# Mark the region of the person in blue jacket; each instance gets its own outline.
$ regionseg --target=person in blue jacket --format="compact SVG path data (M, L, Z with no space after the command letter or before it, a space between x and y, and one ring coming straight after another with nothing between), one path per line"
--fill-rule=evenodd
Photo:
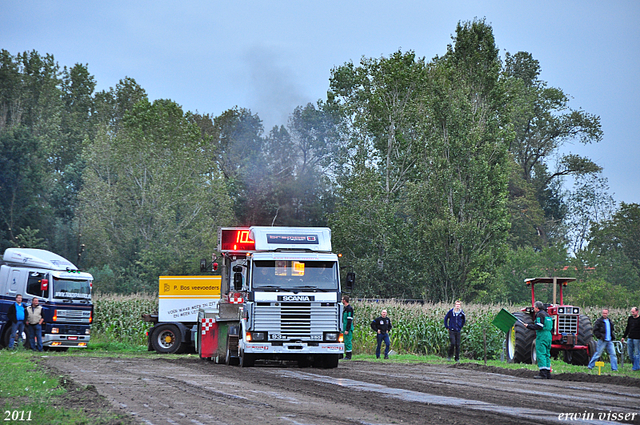
M11 326L11 334L8 347L9 349L13 349L15 340L16 333L18 333L19 340L21 340L25 329L25 322L27 315L26 306L22 302L23 298L21 294L17 294L15 298L15 303L11 304L8 310L8 321Z
M459 363L459 358L461 339L461 331L466 321L465 314L461 306L461 301L456 301L454 308L450 309L445 316L444 323L445 328L449 330L450 345L448 353L448 360L452 361L452 356L455 351L455 361Z

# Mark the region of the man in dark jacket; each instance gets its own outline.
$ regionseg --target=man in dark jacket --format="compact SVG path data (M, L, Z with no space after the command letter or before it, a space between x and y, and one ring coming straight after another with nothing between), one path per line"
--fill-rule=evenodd
M602 310L602 315L595 323L593 329L593 334L598 338L596 350L587 367L591 370L595 365L596 360L600 357L602 353L606 348L610 356L611 366L612 371L617 371L617 359L613 342L615 339L614 323L607 317L609 312L606 308Z
M461 339L461 331L466 321L465 313L462 310L460 301L456 301L454 308L450 309L445 316L444 323L445 328L449 330L450 345L448 353L448 359L450 362L455 351L455 361L459 363L459 355Z
M535 322L531 324L526 324L523 326L536 331L536 357L539 370L539 374L533 377L537 379L547 379L551 378L550 352L552 340L553 319L550 316L546 311L544 305L541 301L534 302Z
M640 315L638 311L638 307L632 307L631 314L628 319L627 325L622 338L622 343L627 336L627 346L629 358L632 360L632 370L636 371L640 370Z
M385 347L384 358L388 360L388 356L390 349L390 342L389 333L392 328L391 320L387 316L387 311L382 309L381 316L373 320L371 324L371 328L377 333L377 337L376 358L380 359L381 346L382 342L385 341Z
M8 348L13 350L16 333L18 331L18 339L21 340L23 333L25 329L25 321L27 317L27 312L25 307L22 302L22 294L17 294L15 299L15 303L11 304L8 310L8 320L11 325L11 333Z

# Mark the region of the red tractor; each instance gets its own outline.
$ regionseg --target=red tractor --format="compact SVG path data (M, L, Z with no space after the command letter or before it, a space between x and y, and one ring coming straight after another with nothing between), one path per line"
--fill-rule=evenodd
M592 325L589 317L580 313L580 308L563 304L563 290L569 282L575 281L575 278L563 277L526 278L525 283L531 287L531 293L532 305L524 308L520 311L513 313L517 318L528 324L536 320L533 305L535 301L535 295L534 288L537 283L553 284L553 304L545 304L546 310L553 320L551 355L556 359L560 353L564 352L564 362L576 365L587 365L596 348L596 343L592 338ZM536 333L524 327L520 322L516 322L506 336L506 343L508 362L513 363L536 363L535 339ZM557 289L559 289L560 299L560 304L556 304Z

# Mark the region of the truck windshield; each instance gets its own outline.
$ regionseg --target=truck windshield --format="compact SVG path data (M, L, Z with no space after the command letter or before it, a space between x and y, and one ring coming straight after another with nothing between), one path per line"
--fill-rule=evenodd
M62 279L53 277L53 288L54 298L82 299L91 300L91 288L90 281L86 280L80 280Z
M269 260L265 261L253 261L253 289L274 290L319 290L323 291L332 290L337 290L338 286L338 275L336 262L331 261L293 260L278 260L272 261Z

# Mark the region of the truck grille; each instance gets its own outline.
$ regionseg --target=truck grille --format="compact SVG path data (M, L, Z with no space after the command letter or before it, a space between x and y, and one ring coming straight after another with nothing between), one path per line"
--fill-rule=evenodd
M56 313L58 317L58 322L86 323L90 323L89 320L91 316L91 310L67 310L57 309Z
M574 315L557 315L558 323L558 334L577 334L578 328L578 316Z
M322 339L323 332L338 330L338 305L323 306L319 303L280 303L280 305L265 305L261 303L255 306L254 315L254 330L265 331L271 334L277 334L289 340L296 339L315 340Z

